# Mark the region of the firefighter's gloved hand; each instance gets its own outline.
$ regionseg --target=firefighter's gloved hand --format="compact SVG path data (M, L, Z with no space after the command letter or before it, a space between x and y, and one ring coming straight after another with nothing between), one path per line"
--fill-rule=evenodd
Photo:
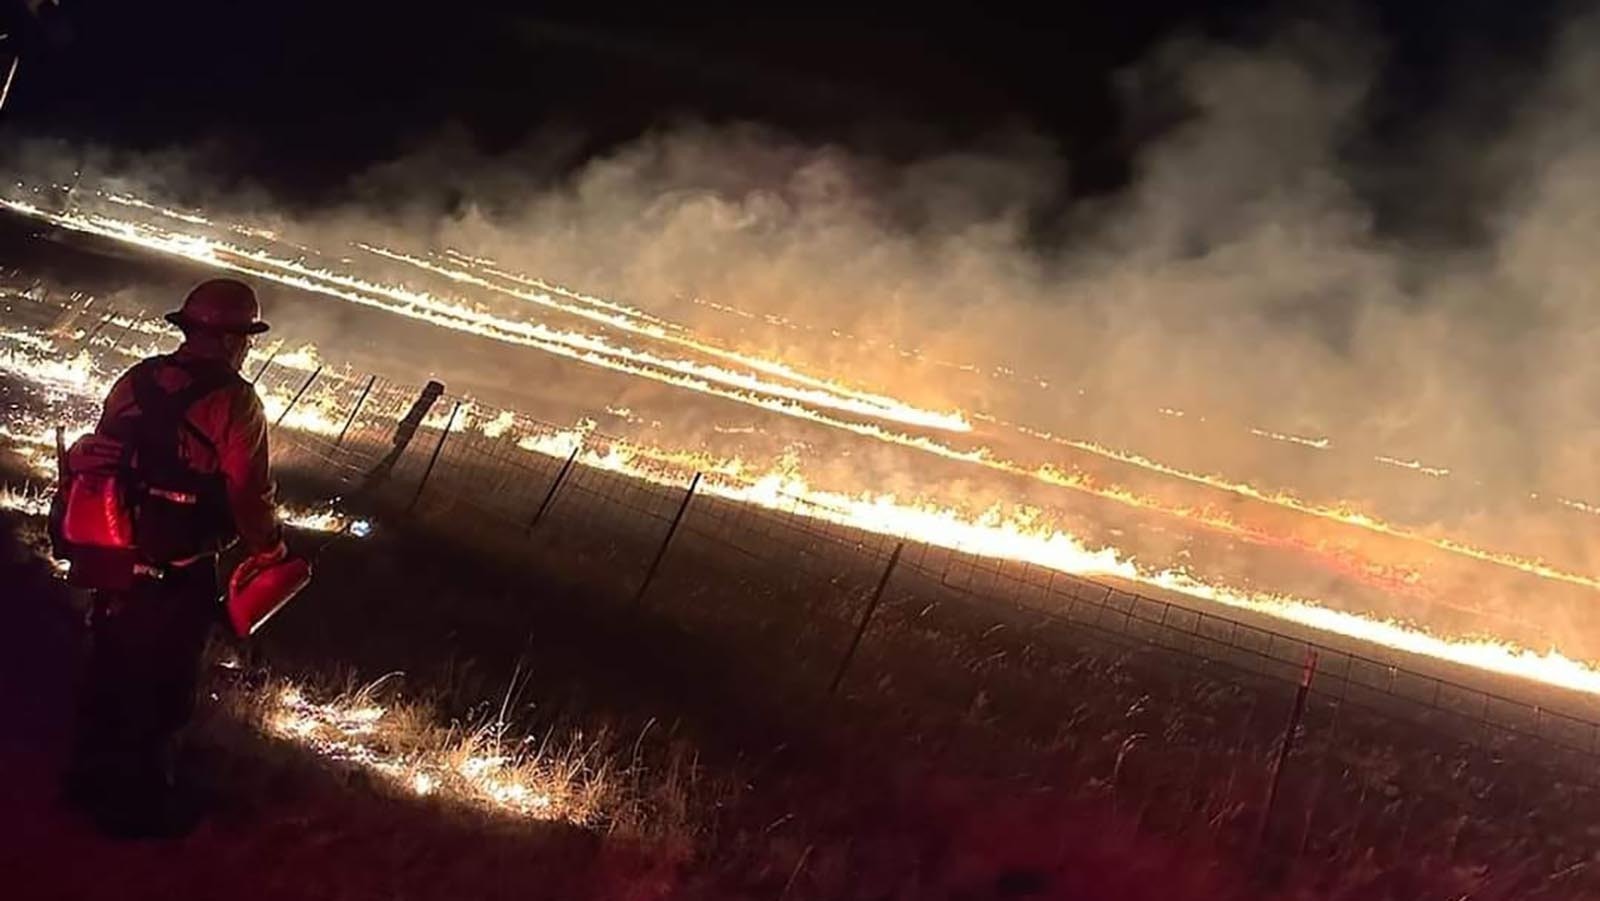
M235 568L229 583L229 596L238 594L247 584L268 568L285 560L288 555L287 546L280 540L273 548L247 557Z

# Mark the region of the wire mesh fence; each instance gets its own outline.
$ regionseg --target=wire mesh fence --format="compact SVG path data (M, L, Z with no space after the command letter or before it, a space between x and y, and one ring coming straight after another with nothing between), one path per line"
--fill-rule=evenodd
M500 536L533 543L606 545L588 564L627 596L660 556L647 607L713 637L775 680L825 694L859 630L860 644L839 685L856 703L916 712L927 724L957 723L1054 750L1062 780L1105 794L1140 827L1177 835L1204 828L1218 841L1305 868L1344 866L1366 854L1426 853L1465 861L1499 836L1483 826L1557 809L1570 818L1542 833L1555 841L1530 852L1546 874L1570 868L1587 824L1600 816L1594 768L1600 725L1593 720L1221 613L1147 596L1034 564L996 559L913 540L897 560L880 608L865 620L868 596L901 539L839 524L803 497L758 506L728 499L750 486L728 475L711 475L685 506L692 468L629 457L625 472L610 467L628 446L622 438L561 428L514 413L475 405L470 418L444 433L447 416L431 415L394 471L396 509L412 489L422 493L410 515L458 522L475 518ZM387 386L354 447L376 449L408 405L403 393ZM1286 723L1310 651L1319 659L1300 721ZM1295 739L1281 771L1272 763L1290 729ZM1277 803L1265 802L1276 775Z
M543 422L520 412L363 373L319 367L312 361L271 360L251 371L273 422L274 466L329 485L387 513L474 534L515 553L537 551L582 579L712 637L773 680L821 695L833 691L934 730L951 726L997 734L1050 754L1060 779L1122 806L1140 827L1177 834L1199 829L1280 860L1335 867L1374 853L1419 853L1469 861L1496 842L1524 842L1529 871L1581 881L1595 878L1571 869L1600 819L1600 721L1572 710L1573 699L1529 686L1501 694L1385 654L1353 650L1309 632L1205 608L1203 603L1159 599L1033 563L1001 559L841 524L840 515L809 498L757 495L751 482L634 446L621 437ZM137 319L69 310L55 322L101 353L135 350L146 334ZM1312 655L1316 662L1297 721L1288 720Z

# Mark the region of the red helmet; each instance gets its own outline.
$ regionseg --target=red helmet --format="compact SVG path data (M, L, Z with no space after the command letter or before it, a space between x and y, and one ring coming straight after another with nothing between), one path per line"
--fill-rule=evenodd
M200 283L187 296L180 310L166 314L166 320L184 330L198 329L237 334L258 334L268 330L269 325L260 319L260 305L252 288L243 282L227 278L217 278Z

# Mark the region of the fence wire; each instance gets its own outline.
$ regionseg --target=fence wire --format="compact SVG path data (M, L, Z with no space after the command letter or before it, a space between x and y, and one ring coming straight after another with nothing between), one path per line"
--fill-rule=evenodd
M620 437L543 422L518 411L446 394L438 397L405 441L401 425L422 386L342 369L317 370L298 363L261 363L247 371L270 402L274 466L386 511L462 531L625 595L653 577L648 608L713 636L776 679L821 692L836 680L855 703L919 715L1050 749L1062 777L1124 807L1140 827L1181 836L1200 828L1244 847L1260 840L1267 851L1304 867L1339 867L1381 851L1472 861L1513 840L1540 879L1560 871L1571 889L1600 887L1600 879L1583 868L1589 824L1600 822L1600 721L1562 709L1572 699L1528 685L1522 698L1491 692L1380 654L1359 653L1313 633L1155 597L1049 568L908 540L842 525L828 511L799 496L763 506L727 499L753 487L725 473L698 474L687 464L645 458ZM74 299L57 307L23 308L21 314L102 354L129 354L149 344L138 320ZM1262 803L1297 687L1312 651L1317 663L1274 808Z
M1147 596L1036 565L910 542L848 671L842 690L857 702L904 710L1060 749L1062 779L1099 788L1142 828L1176 836L1204 827L1219 842L1268 853L1310 872L1334 871L1376 850L1423 849L1444 859L1468 859L1492 839L1471 825L1549 809L1588 823L1600 815L1594 764L1600 749L1600 724L1588 719L1233 616ZM838 525L798 497L768 509L718 496L750 486L714 474L689 504L652 588L655 612L715 637L776 680L821 691L835 673L897 538ZM439 454L414 515L492 521L498 535L567 548L587 542L606 546L584 559L597 580L629 590L661 545L695 473L685 466L657 464L643 478L594 465L627 441L591 432L552 499L548 498L565 457L527 450L517 441L564 431L513 412L513 427L493 438L474 428L444 436L438 414L419 430L395 481L420 480L428 450ZM1273 809L1263 807L1274 758L1309 650L1318 653L1318 668ZM1577 828L1554 828L1533 859L1548 873L1571 868ZM370 418L377 445L410 401L392 397ZM504 410L474 408L481 422L509 415ZM526 528L542 505L545 521L539 531Z

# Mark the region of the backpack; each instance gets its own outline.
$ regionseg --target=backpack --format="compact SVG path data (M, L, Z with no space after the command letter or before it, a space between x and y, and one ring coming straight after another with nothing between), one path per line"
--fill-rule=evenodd
M68 582L80 587L105 590L128 590L137 574L219 551L234 532L222 475L195 472L181 457L181 436L185 432L216 453L215 444L186 418L196 402L239 380L237 374L221 364L181 362L169 356L135 370L131 378L138 413L120 417L107 425L105 431L82 436L59 459L59 484L51 509L50 530L54 555L71 562ZM161 365L178 365L190 375L191 384L168 394L154 378Z

